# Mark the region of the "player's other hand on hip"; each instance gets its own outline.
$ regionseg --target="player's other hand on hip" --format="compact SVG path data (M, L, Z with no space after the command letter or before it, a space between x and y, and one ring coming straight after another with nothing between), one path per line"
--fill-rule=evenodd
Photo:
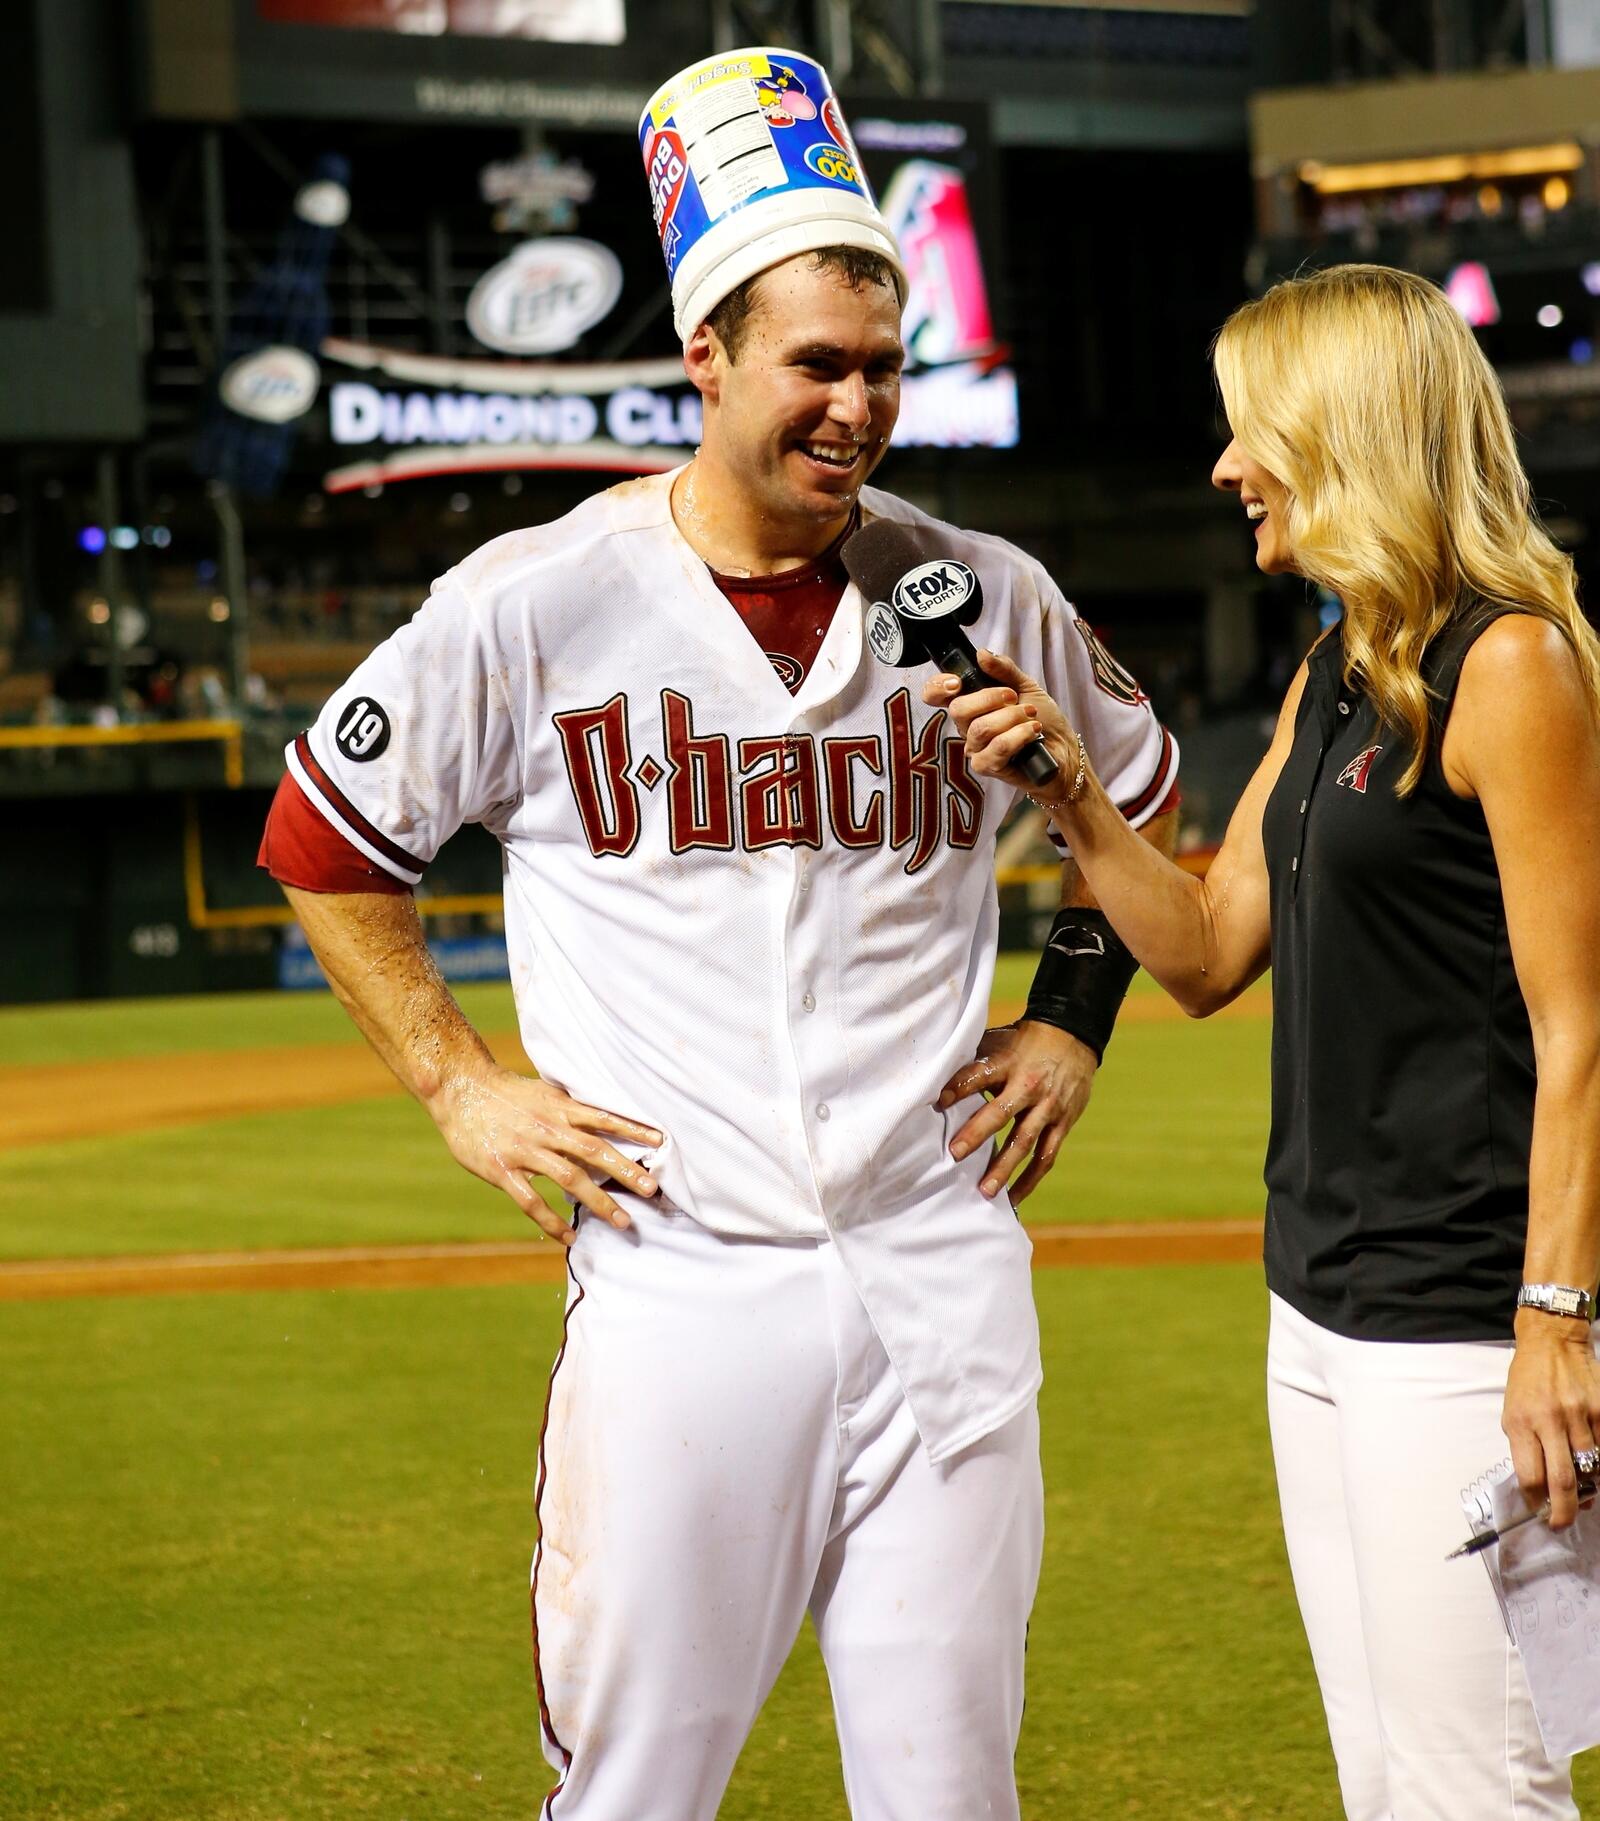
M977 775L1001 778L1043 803L1071 788L1079 762L1078 739L1056 702L1040 684L1002 654L981 648L976 654L983 672L996 679L997 686L962 695L958 680L949 674L937 674L924 684L922 696L928 706L945 709L953 726L963 738L968 765ZM1012 768L1016 755L1035 738L1042 738L1058 767L1057 779L1043 789Z
M1052 1026L1027 1022L986 1031L976 1059L957 1071L943 1088L937 1104L941 1111L978 1092L991 1096L955 1133L949 1149L958 1160L992 1140L996 1148L980 1182L980 1191L992 1199L1017 1175L1011 1190L1012 1205L1019 1205L1051 1169L1064 1140L1087 1106L1097 1063L1094 1052L1080 1040Z
M662 1144L662 1134L638 1121L578 1102L552 1084L495 1066L449 1080L429 1106L452 1154L467 1170L505 1193L553 1239L570 1246L576 1233L564 1214L549 1207L530 1179L545 1176L579 1205L621 1229L631 1222L603 1185L611 1180L644 1197L656 1194L657 1182L646 1168L616 1148L612 1136L653 1147Z

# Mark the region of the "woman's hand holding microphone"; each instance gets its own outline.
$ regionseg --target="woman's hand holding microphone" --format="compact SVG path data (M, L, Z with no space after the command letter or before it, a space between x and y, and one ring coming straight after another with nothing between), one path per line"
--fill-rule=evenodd
M1081 800L1089 778L1086 754L1081 739L1047 691L1004 655L981 648L977 654L979 665L999 686L962 695L958 679L941 673L924 684L923 699L929 707L944 708L963 739L970 769L978 775L996 777L1016 786L1049 811ZM1046 786L1036 786L1011 764L1017 752L1040 737L1058 766L1057 776Z

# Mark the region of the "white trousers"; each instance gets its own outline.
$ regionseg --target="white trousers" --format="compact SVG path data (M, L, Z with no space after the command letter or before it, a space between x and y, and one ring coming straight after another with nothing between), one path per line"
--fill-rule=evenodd
M626 1234L585 1217L571 1253L565 1338L552 1377L540 1452L538 1500L541 1534L531 1576L535 1653L545 1754L559 1777L540 1821L712 1821L740 1749L810 1609L830 1679L850 1810L857 1821L1016 1821L1014 1755L1022 1714L1024 1645L1042 1551L1042 1492L1036 1406L940 1466L930 1465L891 1365L830 1243L732 1241L630 1200L636 1226Z
M1273 1296L1268 1357L1268 1408L1289 1560L1326 1711L1348 1821L1559 1821L1575 1817L1568 1759L1552 1763L1544 1753L1518 1654L1507 1635L1481 1562L1443 1558L1467 1533L1458 1491L1510 1453L1499 1422L1512 1344L1371 1342L1348 1339L1318 1326Z

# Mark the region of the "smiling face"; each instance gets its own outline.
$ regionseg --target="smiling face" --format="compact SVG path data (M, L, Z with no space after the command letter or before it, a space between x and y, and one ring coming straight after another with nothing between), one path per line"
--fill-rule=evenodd
M731 352L709 324L700 326L686 350L686 365L706 404L701 460L739 490L745 510L772 525L808 535L843 527L866 480L881 459L898 416L902 351L899 300L893 284L866 281L856 284L834 269L816 269L809 255L801 255L762 274L752 310Z
M1295 573L1295 562L1287 531L1287 509L1291 496L1287 487L1246 452L1237 438L1232 439L1213 468L1212 484L1220 490L1237 494L1255 533L1257 567L1265 574Z

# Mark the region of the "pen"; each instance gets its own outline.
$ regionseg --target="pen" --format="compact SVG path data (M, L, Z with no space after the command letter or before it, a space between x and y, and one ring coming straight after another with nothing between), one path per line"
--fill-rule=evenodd
M1535 1521L1548 1519L1551 1507L1548 1498L1537 1509L1531 1510L1496 1529L1475 1535L1447 1554L1447 1560L1478 1554L1498 1541L1511 1531ZM1597 1490L1597 1482L1580 1474L1576 1490L1580 1502L1593 1498Z

